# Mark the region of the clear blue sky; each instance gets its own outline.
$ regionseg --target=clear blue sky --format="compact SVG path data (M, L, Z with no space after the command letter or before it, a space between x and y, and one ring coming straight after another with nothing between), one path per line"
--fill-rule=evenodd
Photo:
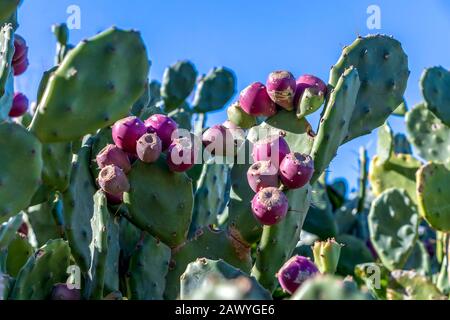
M25 91L33 100L42 72L53 65L55 43L50 27L54 23L65 22L68 17L66 10L69 5L78 5L81 10L81 30L71 30L71 42L75 43L112 25L122 28L133 28L141 31L148 48L149 57L152 61L151 78L160 79L166 66L180 59L191 59L201 73L206 73L211 67L223 65L233 69L237 74L239 91L252 81L265 81L267 74L276 69L288 69L297 77L303 73L313 73L327 81L330 66L338 59L343 45L351 43L358 34L381 33L389 34L400 40L409 58L410 76L406 97L410 107L421 100L417 82L422 71L426 66L441 65L450 68L450 0L370 0L323 0L319 1L285 0L272 1L236 0L167 0L161 1L135 0L25 0L19 15L21 27L18 32L27 39L30 49L30 70L16 81L17 89ZM356 181L357 151L360 145L368 146L371 156L375 150L376 135L373 134L353 141L341 147L330 169L330 177L345 176L353 187ZM381 10L381 30L369 30L366 25L368 5L377 4ZM390 122L396 132L404 129L402 118L391 117ZM221 110L210 117L209 124L223 121L227 115ZM309 119L314 127L317 122L317 115Z

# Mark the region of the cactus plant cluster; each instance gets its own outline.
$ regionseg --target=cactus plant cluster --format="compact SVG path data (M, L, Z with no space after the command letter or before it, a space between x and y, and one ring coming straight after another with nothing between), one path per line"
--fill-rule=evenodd
M52 27L57 40L55 66L43 74L33 110L29 110L29 99L14 89L13 77L23 74L29 65L27 41L17 34L17 1L0 1L0 118L0 299L38 299L71 300L91 299L138 300L183 299L446 299L450 292L450 214L445 183L450 178L449 149L449 72L441 67L426 69L419 84L425 101L408 111L403 97L409 75L408 59L399 41L384 35L361 36L344 48L341 56L331 70L328 83L309 73L296 79L290 71L281 70L270 73L265 84L257 81L247 85L233 101L237 87L235 74L227 67L214 68L201 77L192 61L181 60L166 68L161 82L149 79L150 60L140 32L111 28L73 46L69 42L68 27L63 24ZM357 189L349 193L345 179L327 181L327 169L342 144L378 129L377 154L370 160L364 147L359 154L360 172ZM395 134L387 122L389 115L404 116L407 132ZM206 127L208 113L226 108L227 122ZM306 117L321 110L320 121L314 129Z

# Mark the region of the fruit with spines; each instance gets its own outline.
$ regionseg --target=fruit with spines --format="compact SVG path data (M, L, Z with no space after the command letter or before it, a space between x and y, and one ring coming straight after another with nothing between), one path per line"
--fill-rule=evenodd
M278 187L279 183L278 173L278 169L272 164L271 160L262 160L256 162L251 165L247 172L247 180L249 185L254 192L259 192L261 189L269 187Z
M174 120L167 116L162 114L154 114L145 120L145 125L150 132L155 132L161 140L162 144L162 150L165 151L171 144L174 138L175 138L174 133L178 128L177 124Z
M290 189L297 189L302 187L309 183L314 172L314 162L310 155L302 154L297 152L293 152L286 155L282 161L279 168L280 174L280 179L284 186Z
M128 157L126 153L121 149L115 145L109 144L99 152L96 157L96 161L99 168L102 169L109 165L113 165L119 167L126 175L131 169L131 165Z
M190 137L182 137L173 140L169 147L167 151L167 164L170 171L179 173L184 172L190 169L194 166L196 158L197 153L197 149L194 143Z
M137 146L136 148L137 154L140 160L147 163L152 163L156 161L160 157L162 150L162 143L160 139L156 133L147 133L141 136L137 142Z
M54 285L51 294L51 300L72 300L76 301L81 300L81 290L76 288L69 288L67 284L65 283L59 283Z
M248 114L244 111L242 109L239 104L239 102L234 102L227 110L227 114L229 121L230 121L239 127L243 129L248 129L256 125L256 119L255 117Z
M19 117L26 113L29 107L29 100L23 93L17 92L14 94L13 102L12 106L9 112L9 117L14 118Z
M342 245L333 238L323 241L316 241L313 246L314 263L322 274L333 274L336 272L340 256Z
M239 99L239 104L244 111L248 114L252 116L264 116L268 117L273 116L276 112L276 104L272 101L267 92L265 85L259 82L254 82L241 91Z
M132 155L136 154L136 144L138 139L147 132L147 129L143 122L138 118L134 116L130 116L120 120L115 123L112 128L112 134L113 140L117 147L128 153Z
M289 111L293 109L293 102L296 89L296 82L294 76L290 72L286 71L275 71L270 73L266 82L266 86L267 92L272 101L276 104Z
M218 156L233 156L235 152L236 147L236 143L232 133L232 129L226 128L224 125L220 124L219 125L215 125L205 131L202 136L202 142L206 150L207 150L212 154Z
M127 192L130 188L128 180L125 174L122 169L117 166L113 165L106 165L100 172L98 178L98 183L103 191L115 196L119 196L125 192Z
M252 156L254 161L269 160L277 167L278 167L286 156L286 155L290 153L290 149L288 144L284 138L282 133L278 135L272 135L258 141L253 144Z
M296 255L287 261L286 262L277 273L277 277L280 284L284 291L289 292L287 293L292 294L308 279L315 276L319 271L317 267L309 258L301 256Z
M315 76L306 74L298 78L296 82L296 87L294 99L294 108L297 108L296 114L299 119L304 117L315 112L323 103L327 94L328 90L326 84L322 80Z
M14 46L15 50L13 58L12 63L14 74L14 76L18 76L24 74L27 69L29 65L28 52L28 47L24 38L17 34L15 34L14 37Z
M288 209L288 200L284 193L278 189L274 187L265 187L267 188L260 189L254 197L252 201L252 211L255 217L261 224L266 225L272 225L276 224L282 220L286 216Z

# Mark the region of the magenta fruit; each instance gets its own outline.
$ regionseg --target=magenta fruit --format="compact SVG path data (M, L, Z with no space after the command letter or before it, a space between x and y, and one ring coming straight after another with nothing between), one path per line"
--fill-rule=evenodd
M278 189L274 187L268 187L260 190L253 198L251 203L252 211L255 217L261 224L266 225L273 225L277 223L283 219L286 215L288 210L288 200L284 193Z
M152 163L158 160L161 154L162 150L162 143L160 139L156 133L147 133L142 136L137 142L137 146L136 148L139 159L144 162L148 163Z
M219 156L234 155L235 143L234 138L232 133L232 129L228 129L223 125L215 125L208 129L203 133L202 138L202 142L205 147L211 154ZM238 130L237 128L233 130Z
M120 148L113 144L109 144L101 150L96 157L96 161L99 168L101 169L108 165L113 165L117 166L123 170L127 174L131 169L131 165L127 154Z
M252 157L255 162L263 160L271 160L273 165L278 167L284 158L290 151L290 149L282 134L278 135L272 135L256 142L253 146Z
M161 140L162 144L162 150L165 151L169 147L172 142L173 138L172 136L174 132L178 127L177 123L174 120L167 116L162 114L154 114L148 118L145 122L145 126L148 128L149 132L155 132Z
M175 172L184 172L192 168L195 163L195 157L196 151L193 144L192 139L187 137L179 138L174 140L168 149L166 161L170 171Z
M123 203L123 193L122 193L119 195L113 195L109 193L105 192L103 193L105 194L108 204L113 205L119 205Z
M308 258L301 256L296 255L287 261L281 268L278 272L277 275L278 280L283 290L291 294L292 294L308 279L319 273L318 269L314 263Z
M51 294L51 300L81 300L81 291L78 289L73 288L73 289L68 288L67 284L64 283L54 284Z
M138 118L134 116L131 116L120 120L115 123L112 128L112 136L115 143L119 148L128 153L134 155L136 154L136 144L138 139L147 132L147 129L143 122Z
M98 183L103 191L110 194L114 196L121 196L125 192L129 191L130 185L127 177L123 171L117 166L113 165L109 165L101 169L98 178Z
M290 72L286 71L273 71L268 77L266 84L268 94L273 102L287 110L293 110L293 103L294 97L296 90L296 82L294 76Z
M300 188L306 185L310 180L314 172L314 164L313 159L308 155L294 152L288 154L283 160L280 165L280 177L283 184L287 187L291 189L295 189Z
M27 97L24 94L20 93L15 93L14 96L12 106L10 112L9 111L9 116L13 118L15 117L19 117L26 113L28 109L29 105L29 101Z
M240 94L239 103L242 109L248 114L254 116L266 116L268 117L274 115L276 112L276 104L272 101L267 92L266 88L263 84L259 82L255 82L246 87Z
M294 106L298 106L299 102L300 99L306 89L314 87L316 90L317 94L322 94L325 96L327 92L327 87L325 83L319 78L313 75L305 74L307 75L303 75L297 79L296 83L296 87L294 99Z
M262 161L257 161L248 169L247 174L247 180L251 188L254 192L258 192L261 189L268 187L278 187L279 181L277 168L272 164L270 160L264 160Z
M18 76L24 73L27 69L29 64L28 57L28 48L26 44L26 42L24 38L17 34L15 36L14 43L15 51L13 57L12 64L13 68L13 72L15 76Z

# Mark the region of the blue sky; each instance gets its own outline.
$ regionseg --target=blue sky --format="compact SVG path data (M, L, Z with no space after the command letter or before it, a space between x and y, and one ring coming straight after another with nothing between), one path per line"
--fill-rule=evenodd
M450 1L444 0L370 0L323 0L319 1L287 0L270 1L236 0L166 0L162 1L136 0L25 0L19 12L20 26L19 33L27 39L30 49L30 70L16 80L16 88L27 93L31 99L35 99L37 86L43 71L51 67L54 59L55 43L50 27L54 23L65 22L69 16L66 11L69 5L78 5L81 10L81 30L71 30L71 42L75 43L112 25L140 30L148 48L149 57L152 61L151 78L160 79L166 66L180 59L189 59L194 62L201 73L205 73L213 66L227 66L237 73L239 91L254 80L264 82L269 72L279 69L289 69L296 77L304 73L313 73L327 81L330 66L339 58L343 46L352 42L358 34L381 33L392 35L400 41L409 58L410 77L406 97L410 107L421 100L418 83L421 73L425 67L436 65L450 68ZM330 178L345 176L354 187L357 174L357 152L360 145L368 146L371 156L375 151L376 133L342 145L330 168ZM381 12L381 30L369 30L366 25L368 5L379 5ZM391 117L390 122L395 131L404 131L403 118ZM211 115L209 124L223 121L226 115L224 110ZM310 123L316 126L318 115L310 117Z

